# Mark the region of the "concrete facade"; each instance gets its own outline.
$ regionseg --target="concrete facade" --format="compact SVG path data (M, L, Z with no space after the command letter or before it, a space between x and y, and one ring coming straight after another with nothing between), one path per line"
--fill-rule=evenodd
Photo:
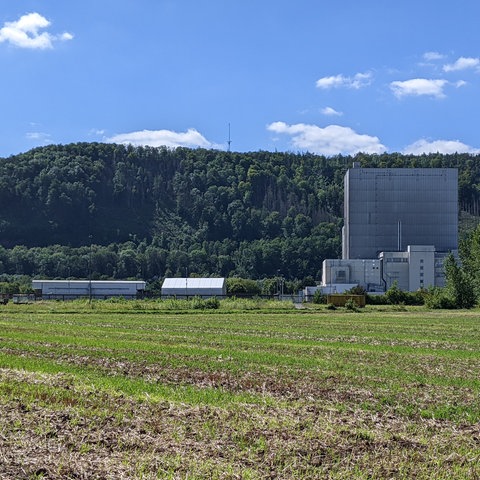
M412 291L433 286L444 286L445 278L443 266L445 258L449 252L456 253L458 248L458 169L401 169L361 168L355 165L346 174L344 180L344 227L342 233L342 260L324 260L323 266L322 288L332 291L341 289L345 286L360 285L370 292L387 291L395 282L401 290Z
M322 270L323 285L329 285L333 288L327 293L341 293L346 290L340 285L347 285L351 288L357 285L362 285L368 291L382 291L381 270L380 259L350 259L346 260L340 259L329 259L323 261Z
M407 245L434 245L437 253L458 250L458 171L453 169L363 168L348 169L344 181L344 222L342 259L365 259L378 258L379 252L405 251Z
M443 262L445 255L436 253L434 246L407 246L406 251L381 252L378 259L328 259L323 262L323 279L322 284L326 292L340 293L357 285L364 287L369 292L382 292L387 290L396 282L400 289L406 291L416 291L420 289L444 285Z

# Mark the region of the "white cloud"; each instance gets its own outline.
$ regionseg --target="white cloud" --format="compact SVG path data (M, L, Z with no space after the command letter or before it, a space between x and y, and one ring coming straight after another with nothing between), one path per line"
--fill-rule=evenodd
M46 49L53 48L53 42L58 40L63 41L70 40L74 37L71 33L65 32L59 35L53 35L45 31L41 32L40 31L50 26L51 22L41 15L37 13L30 13L25 15L21 16L19 20L12 22L6 22L0 30L0 42L8 42L15 46L22 48L39 49Z
M377 137L359 134L350 128L336 125L330 125L324 128L313 125L301 124L289 125L283 122L274 122L267 126L267 130L280 134L285 134L291 136L291 140L294 147L316 153L325 155L348 154L354 154L359 152L370 153L382 153L386 151L386 147L382 145Z
M35 143L36 144L46 144L51 143L51 135L47 133L43 132L27 132L25 136L29 140Z
M106 133L107 132L103 129L90 129L88 133L89 136L104 136Z
M480 65L480 58L464 57L460 57L452 64L447 64L443 66L443 70L446 72L459 71L474 68L478 68Z
M372 74L368 72L366 73L358 73L351 77L347 77L340 74L335 76L331 76L320 78L316 83L316 87L321 89L342 88L361 89L359 88L365 87L371 84Z
M440 60L446 57L444 55L437 52L430 51L432 52L428 52L424 53L423 58L427 61L431 61Z
M189 129L185 132L176 132L168 130L145 130L116 135L106 139L107 142L123 144L131 144L137 146L147 145L155 147L162 146L173 147L185 147L194 148L198 147L207 148L215 148L216 146L209 141L195 129Z
M324 77L318 80L317 80L316 84L317 88L327 89L332 88L343 86L346 78L341 75L336 75L338 76L334 76Z
M390 83L390 87L397 98L400 98L406 96L431 96L439 98L445 97L444 91L444 87L448 84L448 80L438 79L433 80L429 79L417 78L405 81L395 81Z
M330 116L341 116L344 114L341 112L337 111L331 107L328 106L320 110L323 115Z
M59 37L60 40L65 41L72 40L74 38L73 34L72 34L68 32L63 32Z
M455 153L469 153L476 154L480 153L480 149L476 149L457 140L441 140L429 141L424 139L420 139L404 149L403 154L409 154L418 155L432 153L450 154Z

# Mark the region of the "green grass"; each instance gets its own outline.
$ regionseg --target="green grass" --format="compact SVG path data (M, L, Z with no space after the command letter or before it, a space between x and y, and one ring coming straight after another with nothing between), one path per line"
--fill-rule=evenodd
M318 307L295 310L290 303L232 300L222 302L219 310L190 310L186 302L175 310L173 302L48 302L32 305L6 305L0 312L0 478L74 478L79 475L90 478L405 478L478 478L480 471L480 311L430 312L418 307L404 311L369 307L357 313Z

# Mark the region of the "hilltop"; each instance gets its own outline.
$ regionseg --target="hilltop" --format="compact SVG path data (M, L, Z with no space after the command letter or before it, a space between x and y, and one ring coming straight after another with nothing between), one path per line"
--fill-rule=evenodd
M322 259L339 257L343 206L343 176L354 160L367 167L457 167L459 171L459 202L462 213L462 225L476 225L479 212L480 169L478 156L467 154L408 156L397 154L323 157L318 155L270 152L237 153L203 149L138 147L95 143L78 143L43 147L0 160L0 230L1 234L0 273L69 277L83 277L90 268L96 277L142 277L146 279L189 272L198 274L235 275L258 278L281 274L287 278L319 277Z

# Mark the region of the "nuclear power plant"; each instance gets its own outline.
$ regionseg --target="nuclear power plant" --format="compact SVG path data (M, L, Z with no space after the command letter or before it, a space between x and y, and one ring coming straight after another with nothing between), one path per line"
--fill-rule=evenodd
M458 170L450 168L362 168L356 163L347 172L344 179L344 225L342 233L342 259L328 260L323 261L322 285L326 291L340 293L357 285L363 286L368 292L384 292L396 282L402 290L415 291L421 288L444 285L443 261L449 252L457 253L458 245Z

